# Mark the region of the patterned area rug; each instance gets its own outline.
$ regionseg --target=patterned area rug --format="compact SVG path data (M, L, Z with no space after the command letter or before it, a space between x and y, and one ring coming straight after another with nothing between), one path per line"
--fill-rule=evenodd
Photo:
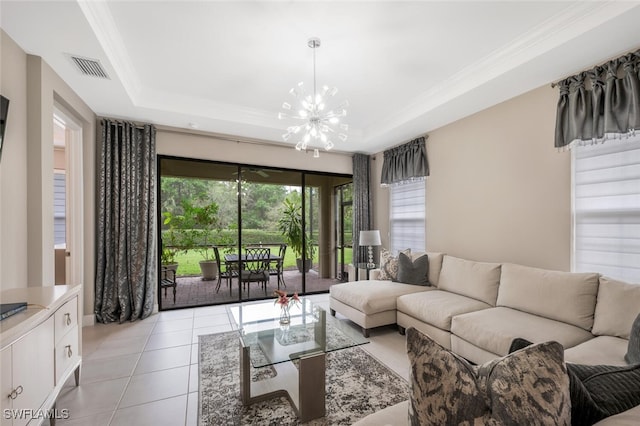
M297 418L287 398L276 398L246 407L240 402L239 379L239 335L236 331L224 333L199 336L199 426L235 425L299 425ZM309 422L308 425L349 425L369 414L409 398L409 387L406 381L382 364L359 347L355 347L327 353L326 398L327 413L326 417ZM252 380L255 381L274 376L275 371L270 367L252 369Z

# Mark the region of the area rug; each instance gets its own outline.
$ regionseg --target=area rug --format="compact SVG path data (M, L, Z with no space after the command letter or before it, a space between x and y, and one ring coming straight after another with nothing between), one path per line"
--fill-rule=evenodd
M284 397L276 398L244 407L240 400L239 373L239 335L237 331L199 336L199 426L238 425L299 425L296 415L288 400ZM354 347L328 353L326 361L326 400L327 416L304 424L311 425L350 425L369 414L408 399L409 395L409 387L407 382L359 347ZM275 371L271 366L262 368L252 368L252 380L255 381L274 376Z

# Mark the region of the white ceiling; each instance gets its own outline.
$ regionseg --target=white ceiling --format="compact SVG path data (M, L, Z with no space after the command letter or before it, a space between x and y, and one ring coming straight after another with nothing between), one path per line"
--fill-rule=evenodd
M337 100L349 99L350 107L346 121L350 126L348 142L335 144L339 151L375 153L512 97L640 47L640 2L472 1L463 2L399 1L255 1L251 2L213 1L0 1L0 26L28 53L41 56L99 115L279 142L288 123L276 119L283 101L288 100L288 90L300 81L312 86L312 50L307 47L307 39L317 35L323 42L317 53L317 83L338 86ZM99 60L111 78L107 80L82 75L69 59L70 54Z

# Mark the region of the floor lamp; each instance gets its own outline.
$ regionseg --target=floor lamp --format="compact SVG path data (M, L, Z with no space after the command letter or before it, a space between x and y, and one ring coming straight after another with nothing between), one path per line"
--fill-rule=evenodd
M372 269L376 266L373 260L373 246L381 246L380 230L370 230L368 231L360 231L359 238L359 246L368 246L368 259L367 268Z

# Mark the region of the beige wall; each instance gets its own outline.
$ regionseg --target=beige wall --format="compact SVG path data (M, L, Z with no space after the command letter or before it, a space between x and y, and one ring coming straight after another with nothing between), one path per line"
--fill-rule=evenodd
M570 270L571 203L570 184L570 152L557 152L553 145L557 91L545 86L431 132L427 141L430 172L426 186L427 220L426 233L427 249L474 260L519 263L538 267L563 270ZM376 216L374 220L388 243L388 192L379 187L382 157L379 153L374 164L374 179Z
M352 154L345 154L321 151L320 158L313 158L312 152L299 152L289 146L279 146L223 140L210 135L191 133L177 129L160 127L156 133L157 154L244 164L287 168L299 170L316 171L351 174L352 168Z
M27 143L27 56L13 41L0 30L0 93L10 100L8 119L0 163L0 289L23 287L27 284Z
M53 215L53 119L54 105L59 105L81 123L83 136L82 153L83 157L84 235L83 254L84 313L93 311L94 243L95 139L95 115L89 108L40 57L28 55L0 30L2 42L1 60L2 66L2 94L11 99L6 140L7 147L0 164L0 210L1 216L0 239L0 289L31 286L48 286L54 284Z

